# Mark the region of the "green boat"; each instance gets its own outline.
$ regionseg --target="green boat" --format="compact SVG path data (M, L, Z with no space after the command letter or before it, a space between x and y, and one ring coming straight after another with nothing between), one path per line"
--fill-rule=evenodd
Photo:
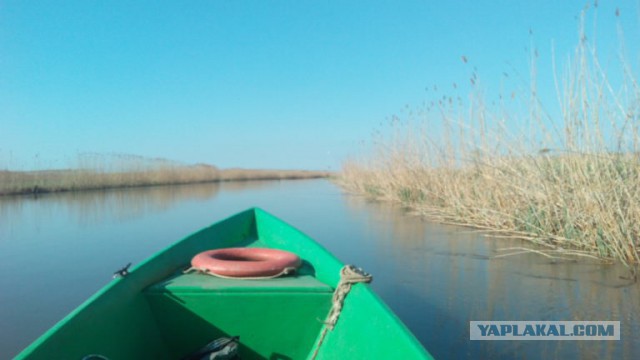
M16 359L186 359L190 358L223 359L228 357L197 354L205 345L226 340L225 344L234 343L238 359L431 359L430 355L395 315L371 290L366 283L345 283L343 264L309 237L263 210L254 208L242 212L184 238L116 278L21 352ZM294 253L303 261L295 273L272 279L232 279L185 271L196 254L213 249L240 247L278 249Z

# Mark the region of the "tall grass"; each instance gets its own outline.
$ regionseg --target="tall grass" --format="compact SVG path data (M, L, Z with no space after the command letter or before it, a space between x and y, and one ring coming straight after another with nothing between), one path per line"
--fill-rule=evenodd
M328 173L315 171L283 170L219 169L215 166L204 164L188 165L163 159L151 159L133 155L118 155L110 156L98 154L86 154L79 157L77 167L73 169L34 171L0 171L0 195L25 194L117 188L227 181L264 180L301 179L327 177Z
M551 257L582 256L619 261L628 265L640 262L640 164L638 122L640 118L640 87L627 61L621 61L618 71L624 75L622 82L614 86L600 64L596 50L581 31L579 43L560 79L556 76L560 115L552 116L542 107L534 80L527 93L528 111L513 113L505 107L487 105L480 90L474 92L467 106L444 100L416 115L419 121L395 118L391 135L374 139L375 150L368 158L344 162L339 182L348 190L374 198L398 202L438 221L473 226L495 235L524 239L540 245L539 250L513 248L511 252L534 251ZM532 65L532 79L538 77Z

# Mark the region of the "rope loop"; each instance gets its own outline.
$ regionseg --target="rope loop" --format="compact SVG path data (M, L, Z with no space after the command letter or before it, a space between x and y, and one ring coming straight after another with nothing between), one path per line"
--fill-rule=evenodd
M366 272L362 269L353 265L344 265L340 272L340 280L334 292L332 300L332 307L324 323L325 326L319 339L314 352L311 358L313 360L317 357L320 348L329 330L333 330L337 322L343 307L345 298L351 289L352 285L359 283L370 283L372 280L372 275Z
M353 284L360 283L368 283L372 281L372 276L360 268L353 265L345 265L340 272L341 278L334 292L332 302L332 307L325 323L330 330L333 330L337 322L341 312L345 298L350 291Z
M353 284L362 282L366 283L370 283L372 280L372 275L366 272L361 268L357 267L353 265L345 265L341 270L341 283L348 283Z

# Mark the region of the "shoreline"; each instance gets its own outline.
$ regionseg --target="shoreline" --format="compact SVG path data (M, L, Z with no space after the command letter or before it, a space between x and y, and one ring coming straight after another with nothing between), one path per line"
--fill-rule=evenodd
M630 268L638 269L640 258L639 228L634 220L638 213L638 181L640 173L640 160L633 154L609 154L603 152L596 154L584 154L568 156L533 155L516 158L502 158L485 152L479 162L455 167L432 167L427 164L419 165L412 161L400 161L390 156L378 158L375 166L359 163L346 163L337 183L346 191L369 199L397 203L409 209L414 213L437 223L471 227L491 237L519 239L530 243L534 247L523 246L504 249L500 257L529 253L542 255L554 260L588 258L606 262L619 262Z
M14 171L0 170L0 197L7 196L19 196L55 193L89 191L159 186L182 185L224 182L290 180L300 180L326 178L332 177L333 173L328 171L243 169L236 168L230 169L218 169L208 166L191 166L182 168L158 169L143 171L117 172L102 172L91 170L76 169L35 171Z

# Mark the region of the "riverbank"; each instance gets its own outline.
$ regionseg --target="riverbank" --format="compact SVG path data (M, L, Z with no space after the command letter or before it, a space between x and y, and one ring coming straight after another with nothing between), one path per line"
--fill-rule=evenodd
M420 214L438 222L455 224L478 228L493 236L523 239L540 246L538 250L511 247L506 254L534 251L550 257L583 256L632 264L640 262L640 226L637 221L640 215L640 160L639 156L608 154L557 156L536 155L513 159L485 156L475 164L458 167L429 167L398 159L381 159L377 165L346 163L338 182L347 190L374 199L400 203Z
M538 94L556 90L536 88L535 62L532 66L531 88L520 95L514 93L506 98L500 94L495 106L484 99L491 98L479 87L473 88L468 102L444 97L425 108L412 110L408 116L393 117L389 131L374 139L372 152L364 158L345 162L338 182L349 191L375 199L397 202L436 221L474 227L494 236L524 239L537 245L505 249L505 255L532 252L555 258L586 257L621 262L628 266L640 263L640 127L638 117L640 98L637 79L624 59L611 77L602 70L595 48L581 31L580 41L562 79L557 80L559 113L553 115L543 106ZM509 100L525 104L524 111ZM477 84L475 69L471 80ZM612 84L611 78L620 80Z
M219 169L213 166L200 164L200 165L161 166L137 171L133 170L123 171L106 171L86 169L74 169L35 171L0 171L0 195L18 195L57 192L79 191L134 187L187 184L228 181L273 180L308 179L329 177L332 173L319 171L289 170L237 169Z

